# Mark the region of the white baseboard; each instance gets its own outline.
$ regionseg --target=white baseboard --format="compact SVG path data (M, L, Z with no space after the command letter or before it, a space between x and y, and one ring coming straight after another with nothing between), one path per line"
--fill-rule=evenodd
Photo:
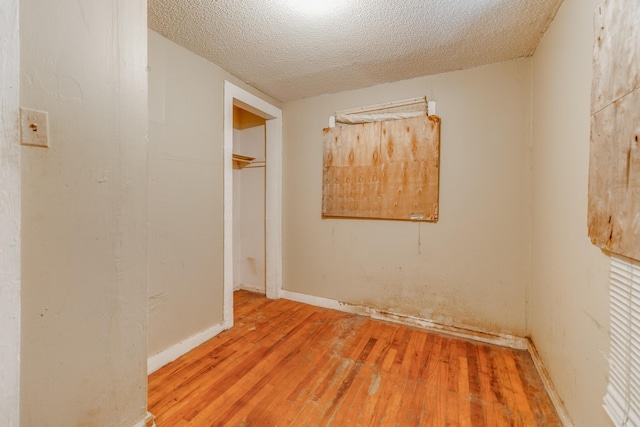
M137 423L136 423L134 427L156 427L155 420L155 416L149 412L148 411L145 417L145 418Z
M570 417L562 400L556 390L535 346L531 340L527 340L528 344L528 348L527 349L533 361L538 373L549 396L564 427L574 427L575 425Z
M267 294L264 286L260 287L258 286L254 287L245 285L240 285L238 289L239 290L244 290L250 292L259 294L263 295Z
M221 332L230 328L233 324L227 324L223 322L190 337L154 355L149 357L147 363L148 375L152 373L190 351L217 335Z
M445 324L441 322L405 315L384 311L366 306L349 304L330 299L285 290L281 290L281 297L287 299L320 307L338 310L345 312L367 316L372 318L421 328L427 330L466 339L523 350L528 350L528 339L506 334L500 334L492 333L465 326L449 324Z

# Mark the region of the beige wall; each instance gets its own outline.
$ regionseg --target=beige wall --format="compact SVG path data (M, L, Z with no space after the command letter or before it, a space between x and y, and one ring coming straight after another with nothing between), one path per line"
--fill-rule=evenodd
M18 123L19 88L20 77L18 0L5 0L0 5L0 57L3 65L0 74L0 425L8 427L17 427L19 423L20 355L20 253L21 249L20 236L20 155Z
M254 292L265 293L265 202L265 167L249 167L233 170L234 211L233 215L234 289L246 289ZM258 160L265 159L265 126L261 125L240 130L234 128L234 153L251 156Z
M21 426L133 426L143 422L146 412L146 277L147 247L146 167L147 161L146 2L139 0L115 0L96 2L21 0L20 5L21 70L20 105L49 112L51 149L22 147L22 322Z
M196 333L222 322L222 146L215 141L222 136L222 90L223 72L204 60L153 32L149 32L148 58L149 62L149 284L149 354L154 354Z
M530 58L465 70L291 102L284 104L284 289L450 323L466 325L490 331L525 335L525 294L529 276L530 212ZM436 224L378 220L326 219L321 218L322 128L328 126L328 117L337 110L422 96L438 102L437 111L442 120L440 195L440 221Z
M530 332L555 385L577 426L608 426L608 419L602 408L608 370L608 266L609 258L591 244L587 235L587 201L590 124L590 98L593 33L592 22L597 0L565 0L533 58L533 202L532 279L529 295L528 315Z
M149 255L149 355L155 355L188 338L222 323L223 257L223 93L225 79L271 102L274 102L221 69L154 32L149 30Z

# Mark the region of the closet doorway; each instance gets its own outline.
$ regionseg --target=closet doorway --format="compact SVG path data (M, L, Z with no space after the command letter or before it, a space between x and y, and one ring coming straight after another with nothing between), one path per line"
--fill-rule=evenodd
M235 105L232 113L234 126L232 162L233 166L233 242L234 275L233 282L234 291L241 289L266 295L265 205L266 161L266 120Z
M227 328L233 326L233 288L265 293L268 298L279 299L282 286L282 114L280 109L225 80L224 167L224 322Z

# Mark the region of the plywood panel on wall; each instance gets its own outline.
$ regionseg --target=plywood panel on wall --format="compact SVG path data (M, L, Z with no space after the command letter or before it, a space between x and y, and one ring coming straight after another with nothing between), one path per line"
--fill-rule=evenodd
M406 220L437 221L439 208L439 172L440 120L436 115L414 118L336 127L324 129L323 210L323 216Z
M640 36L640 11L635 0L607 0L596 10L592 100L591 141L589 183L589 207L588 216L589 236L595 245L633 259L640 259Z

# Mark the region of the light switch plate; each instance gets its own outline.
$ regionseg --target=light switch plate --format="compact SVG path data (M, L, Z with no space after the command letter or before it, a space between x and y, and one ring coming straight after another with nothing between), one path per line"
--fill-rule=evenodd
M48 126L48 113L44 111L39 111L20 107L21 125L21 145L43 147L47 148L51 145L49 143Z

